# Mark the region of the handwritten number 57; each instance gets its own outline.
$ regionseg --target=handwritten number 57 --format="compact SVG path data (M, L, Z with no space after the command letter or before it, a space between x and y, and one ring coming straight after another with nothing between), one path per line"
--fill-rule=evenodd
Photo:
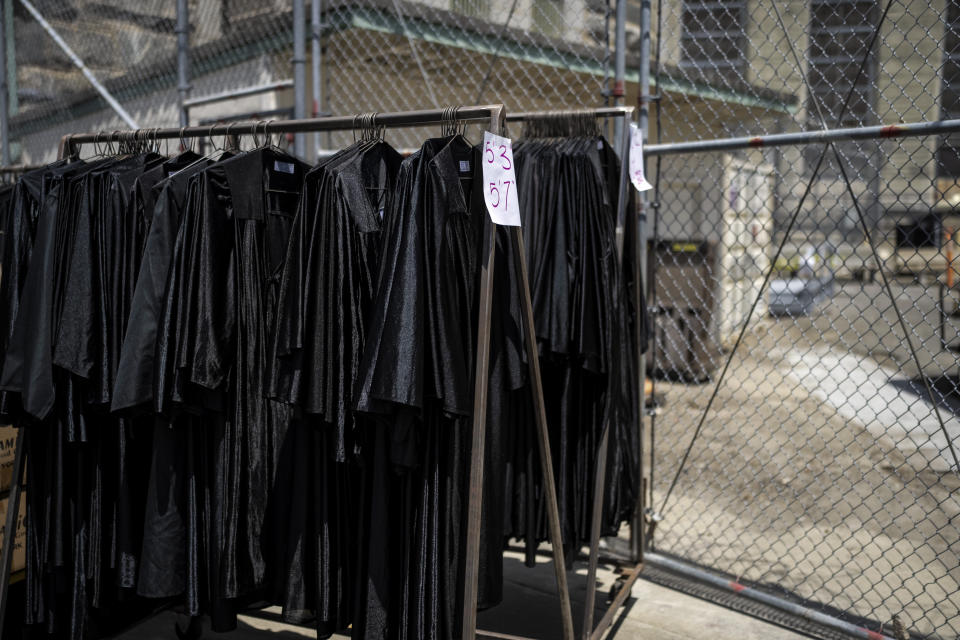
M506 207L509 199L509 192L512 181L505 180L500 183L494 182L490 183L490 195L496 199L491 205L496 208L500 207L501 202L500 187L502 186L504 190L503 199L503 206Z

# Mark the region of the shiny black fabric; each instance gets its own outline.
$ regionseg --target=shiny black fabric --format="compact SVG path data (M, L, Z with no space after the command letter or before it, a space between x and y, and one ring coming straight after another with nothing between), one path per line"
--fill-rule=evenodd
M157 331L174 243L186 201L190 178L209 165L208 161L185 154L175 162L168 162L145 173L137 183L139 196L137 215L142 216L148 226L142 260L135 285L128 329L124 334L118 368L122 375L118 377L111 404L112 411L122 412L138 408L144 410L152 408L154 384L154 361Z
M141 539L143 439L131 438L128 425L106 413L117 349L132 285L127 279L138 256L139 228L129 214L134 179L160 158L148 155L55 167L44 174L36 236L23 291L30 291L14 321L13 340L4 363L4 385L8 390L23 393L26 415L15 422L28 429L26 446L32 455L28 470L28 601L27 622L46 625L49 632L80 639L87 633L90 610L107 610L125 598L124 589L131 586Z
M461 137L429 140L401 166L395 199L385 215L381 263L357 388L357 409L377 415L371 445L375 477L369 478L365 511L371 519L365 558L368 578L361 617L354 624L354 638L456 638L459 634L466 487L471 423L479 241L483 218L478 216L471 171L460 174L461 161L477 167L472 149Z
M138 183L142 203L138 207L148 221L149 228L134 294L128 329L125 333L118 367L119 373L112 400L112 409L122 415L136 416L150 413L153 403L154 358L158 323L175 239L185 205L190 178L210 164L189 152L144 174ZM144 596L159 598L184 594L188 580L188 549L196 549L187 534L191 515L189 505L196 502L196 489L188 475L188 459L192 452L187 419L175 425L161 416L155 416L146 430L152 430L151 455L145 500L140 572L137 578L137 594ZM199 606L195 601L194 608L199 613ZM151 201L154 205L148 217Z
M634 319L625 276L632 276L632 256L618 269L615 248L616 203L619 177L618 159L604 140L596 138L566 138L562 139L533 139L516 144L514 153L544 391L547 412L563 536L571 562L580 545L589 542L594 475L599 443L604 429L611 429L603 526L603 535L614 535L620 523L630 517L638 491L635 454L636 389ZM548 536L532 417L528 402L516 391L513 405L507 409L513 427L508 445L507 491L509 504L505 533L526 540L528 563L533 564L535 544Z
M10 194L11 206L3 217L4 241L0 326L2 409L28 431L28 621L65 638L95 637L98 618L150 598L180 603L192 615L210 614L215 631L230 630L243 607L280 604L287 621L315 620L318 636L346 630L361 640L455 639L460 633L480 269L486 217L476 148L457 136L430 140L404 161L383 141L358 142L313 169L273 148L210 161L188 153L169 161L151 154L60 164L24 176ZM603 531L611 534L632 509L636 495L635 460L636 372L633 368L635 310L631 306L635 247L629 242L622 267L613 252L617 161L608 146L594 138L525 142L515 151L536 321L565 539L572 548L588 539L596 449L604 428L612 430ZM526 539L529 559L547 529L509 232L500 228L496 236L478 605L492 607L502 599L502 549L507 535Z
M59 162L52 165L25 173L15 185L9 210L3 221L3 276L0 282L0 369L5 360L8 346L13 334L15 320L19 312L21 297L31 259L45 184L49 184L53 170L65 163ZM0 390L0 418L7 422L14 422L22 417L19 394Z
M192 178L170 265L158 329L153 400L161 413L173 419L175 429L184 429L190 461L187 473L197 500L187 518L187 601L192 614L206 608L213 616L217 631L236 626L232 608L262 597L267 569L260 542L269 495L275 479L277 460L293 412L287 405L268 399L266 385L268 330L274 324L280 275L306 169L303 163L271 149L259 149L213 164Z
M384 142L361 142L338 154L308 174L283 269L272 360L271 395L294 406L299 416L291 425L281 451L278 478L268 517L273 529L264 546L274 554L274 601L283 606L284 618L295 622L313 616L319 636L345 629L352 622L358 589L363 585L364 568L357 563L360 532L363 475L370 471L363 442L370 425L353 413L353 385L360 364L379 261L381 216L389 207L401 157Z
M12 211L14 202L15 186L14 182L13 183L0 184L0 232L5 229ZM2 264L4 246L0 241L0 264Z

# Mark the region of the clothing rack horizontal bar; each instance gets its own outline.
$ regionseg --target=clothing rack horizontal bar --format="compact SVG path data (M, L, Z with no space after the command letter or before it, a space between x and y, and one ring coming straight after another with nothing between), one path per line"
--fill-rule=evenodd
M270 83L246 87L239 89L227 91L211 94L189 99L183 102L183 106L189 108L238 98L251 96L269 92L294 88L294 82L291 78Z
M934 121L833 129L755 136L725 138L673 143L653 144L644 147L644 154L648 156L720 151L793 145L802 145L853 140L881 139L955 133L960 132L960 119Z
M552 115L561 115L567 113L585 113L592 112L594 116L598 118L609 117L632 117L637 108L630 106L622 106L618 107L604 107L595 109L558 111L539 111L508 113L506 116L506 121L520 121L538 118L548 117Z
M252 121L216 124L208 126L197 126L108 131L64 135L60 144L64 148L72 148L76 145L96 143L149 141L163 139L192 138L222 135L241 135L310 132L359 129L371 123L374 127L401 128L442 124L446 122L473 123L488 123L493 115L504 110L503 104L457 107L455 113L451 114L451 109L436 109L399 112L376 113L277 121ZM372 116L372 122L363 122L363 116Z

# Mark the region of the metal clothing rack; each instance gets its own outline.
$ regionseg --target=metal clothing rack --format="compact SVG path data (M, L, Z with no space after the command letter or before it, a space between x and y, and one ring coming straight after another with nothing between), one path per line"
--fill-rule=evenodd
M204 127L165 128L65 135L61 140L58 154L61 159L77 155L82 145L118 142L132 144L155 142L164 139L204 138L216 135L233 136L349 130L365 127L398 128L451 124L483 124L494 134L503 135L506 110L502 104L339 117L329 117L271 122L234 123ZM468 512L462 630L462 640L472 640L479 634L490 635L476 629L480 530L489 363L491 316L494 282L495 233L497 225L487 219L482 260L472 431L472 452L469 476ZM572 612L567 584L558 508L535 335L533 313L522 232L519 227L511 227L516 269L515 276L521 295L524 336L537 427L541 468L547 500L549 530L560 602L564 640L574 640ZM22 427L18 432L6 531L13 531L22 488L23 470L27 454ZM14 536L5 535L0 560L0 630L4 622Z
M19 165L12 165L0 166L0 182L12 178L14 179L18 177L22 174L37 169L42 168L43 165L30 165L23 164Z
M596 593L596 576L599 559L599 545L602 523L602 510L605 494L605 481L609 444L609 424L603 431L598 451L593 493L593 509L591 515L591 534L586 595L581 640L599 640L608 627L612 624L617 610L624 604L643 566L642 555L630 558L631 566L627 569L625 578L597 627L593 627ZM630 128L628 124L633 121L636 111L635 107L607 107L583 111L552 111L512 113L507 115L507 122L555 118L560 119L569 115L587 115L597 118L623 118L624 122L620 130L619 150L621 161L618 199L617 204L616 244L618 264L622 265L629 182L628 160L630 144ZM642 413L644 406L644 393L645 371L639 370L640 355L642 348L640 326L638 313L635 328L637 342L638 386L637 437L641 444ZM636 285L634 305L639 313L641 276L645 247L638 241L634 277ZM642 478L643 453L641 449L638 453L638 479ZM640 501L636 508L640 514L643 510L644 491L639 485ZM631 537L640 535L632 526ZM642 553L642 545L631 544L631 548L640 548Z

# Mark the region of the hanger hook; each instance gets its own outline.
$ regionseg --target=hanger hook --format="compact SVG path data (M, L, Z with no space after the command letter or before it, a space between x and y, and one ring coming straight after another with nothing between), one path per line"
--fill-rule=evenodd
M274 145L272 137L269 131L270 125L276 121L272 119L264 121L264 130L265 142L267 147L276 146L280 144Z
M231 121L227 123L226 129L223 138L223 147L225 151L234 149L234 141L231 135L231 130L235 123Z
M269 140L266 125L266 121L262 120L259 125L262 129L261 138L261 145L264 147L268 146Z

